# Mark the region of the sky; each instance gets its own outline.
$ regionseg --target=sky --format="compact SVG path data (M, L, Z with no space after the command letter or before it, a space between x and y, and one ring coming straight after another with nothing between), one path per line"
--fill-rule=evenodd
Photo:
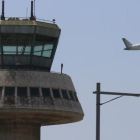
M96 83L101 82L101 90L106 91L136 93L140 93L140 51L127 51L123 50L125 46L122 41L123 36L133 44L140 43L140 0L69 0L36 0L36 16L37 18L49 20L56 19L56 23L62 30L60 39L53 64L52 71L60 72L61 63L64 64L63 72L71 76L78 95L78 97L83 108L85 115L83 121L71 124L52 126L45 126L41 128L41 140L49 139L54 140L58 139L65 140L95 140L96 112L96 96L91 93L96 90ZM127 140L136 140L140 138L140 98L134 97L122 97L122 98L101 106L101 140L116 140L120 139ZM28 17L30 14L30 0L5 0L6 5L5 10L5 17L26 17L26 9L28 6ZM117 96L108 96L102 95L101 99L102 103Z

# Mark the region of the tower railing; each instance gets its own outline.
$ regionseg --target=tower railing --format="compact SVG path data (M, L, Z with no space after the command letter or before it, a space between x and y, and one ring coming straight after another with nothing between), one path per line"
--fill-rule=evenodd
M18 69L15 71L32 71L45 72L55 74L63 75L70 76L67 74L59 72L51 71L50 72L45 70L38 70L34 69L36 70L32 69ZM13 71L15 69L0 69L0 71Z
M16 21L14 20L19 21L19 20L22 21L20 20L26 21L30 21L30 17L5 17L5 20ZM54 19L52 20L47 20L38 18L34 18L36 19L36 21L50 23L55 24L55 20Z

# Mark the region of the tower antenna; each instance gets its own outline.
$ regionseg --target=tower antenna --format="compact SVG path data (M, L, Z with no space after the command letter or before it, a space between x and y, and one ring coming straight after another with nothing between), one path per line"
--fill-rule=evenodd
M35 0L34 1L34 17L35 15Z
M4 11L4 0L2 0L2 9L1 20L5 20Z
M34 8L33 3L33 1L31 1L31 15L30 20L35 20L34 13L33 14L34 9L32 8Z

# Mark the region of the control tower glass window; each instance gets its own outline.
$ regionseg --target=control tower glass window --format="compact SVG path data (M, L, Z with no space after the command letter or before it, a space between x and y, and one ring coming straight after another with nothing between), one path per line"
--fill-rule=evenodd
M45 57L50 57L52 53L53 45L54 44L45 44L43 50L42 56Z
M20 54L25 55L30 55L31 50L31 46L24 46L26 47L22 46L18 46L18 55L22 55Z
M22 34L23 35L19 34L3 34L2 37L3 42L2 40L3 50L3 54L8 55L8 54L11 55L30 55L31 48L31 44L33 37L33 36L29 34L30 35Z
M39 56L41 56L43 46L41 44L37 46L34 46L34 55Z
M50 97L50 89L48 88L42 88L42 93L43 97Z
M30 96L33 97L39 97L39 88L30 88Z
M14 96L15 92L15 87L5 87L5 96Z
M77 102L79 102L77 95L77 93L72 94L74 95Z
M51 57L54 44L54 39L53 38L45 37L40 35L36 35L36 37L34 47L34 51L33 55L37 56L46 57L50 58Z
M65 99L69 99L67 93L67 91L65 90L61 90L63 98Z
M17 54L17 47L15 46L3 46L3 53L6 54Z
M37 34L25 34L7 33L3 33L1 39L2 37L2 43L1 41L2 47L0 50L1 59L0 64L2 69L18 69L22 70L23 69L30 70L49 71L50 71L56 48L56 38Z
M60 98L59 90L57 89L52 89L54 97L55 98Z
M27 96L27 88L25 87L18 87L17 90L17 96L23 96L21 97Z
M3 87L0 87L0 98L2 95L2 91Z
M75 101L73 95L71 91L69 91L69 93L71 100Z

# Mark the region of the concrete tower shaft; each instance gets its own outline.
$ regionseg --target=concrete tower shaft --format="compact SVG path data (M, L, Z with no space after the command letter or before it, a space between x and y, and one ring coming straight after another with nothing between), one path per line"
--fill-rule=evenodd
M0 139L3 140L40 140L40 126L36 125L26 124L17 124L11 123L13 124L1 124L0 127Z

